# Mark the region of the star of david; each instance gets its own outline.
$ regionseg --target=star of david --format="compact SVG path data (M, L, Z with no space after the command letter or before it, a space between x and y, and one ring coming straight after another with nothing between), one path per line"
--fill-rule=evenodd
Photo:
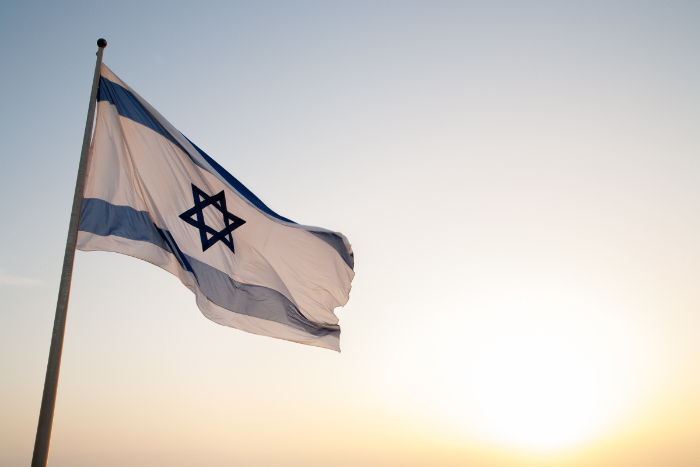
M205 251L219 241L223 242L234 254L235 252L231 232L247 222L228 212L226 205L226 201L224 191L212 196L208 195L192 183L192 188L194 203L194 207L179 215L183 221L199 229L200 237L202 245L202 250ZM212 206L222 214L225 228L220 231L216 230L205 224L203 212L208 206Z

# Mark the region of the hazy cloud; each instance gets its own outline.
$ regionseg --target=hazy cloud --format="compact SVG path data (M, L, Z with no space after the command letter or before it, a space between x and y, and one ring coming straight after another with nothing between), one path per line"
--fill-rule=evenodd
M0 269L0 285L17 286L21 287L26 286L34 286L41 285L42 281L34 279L17 276L11 274L6 272L2 269Z

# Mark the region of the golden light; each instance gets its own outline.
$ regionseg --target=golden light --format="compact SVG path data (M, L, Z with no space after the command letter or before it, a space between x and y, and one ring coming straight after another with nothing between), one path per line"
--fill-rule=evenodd
M534 330L523 330L506 334L481 347L468 370L469 378L467 391L479 417L490 435L529 449L546 450L566 447L591 434L598 426L604 413L605 393L608 384L602 371L598 371L593 356L572 341L550 333Z
M488 305L479 316L463 321L461 333L441 346L441 380L449 395L445 404L455 418L485 440L531 451L552 452L574 447L599 436L620 420L629 402L636 397L635 354L634 338L629 328L611 319L607 310L593 307L574 297L569 300L531 295Z

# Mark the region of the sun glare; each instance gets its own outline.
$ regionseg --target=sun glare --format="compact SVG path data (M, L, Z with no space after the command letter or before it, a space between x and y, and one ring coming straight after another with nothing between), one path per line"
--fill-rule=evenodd
M608 314L585 308L581 303L543 302L526 304L527 300L519 300L515 303L492 305L478 317L472 317L454 338L441 346L441 381L450 396L445 402L447 408L460 424L491 441L537 452L552 452L574 447L603 433L621 412L621 408L634 389L624 384L621 376L632 361L626 356L632 347L621 327L608 319ZM626 375L626 383L633 380Z
M539 450L563 448L589 435L595 428L603 399L604 382L595 367L595 363L585 351L565 339L539 331L531 330L509 333L504 335L481 348L475 357L469 370L468 392L476 407L476 413L491 433L522 447Z

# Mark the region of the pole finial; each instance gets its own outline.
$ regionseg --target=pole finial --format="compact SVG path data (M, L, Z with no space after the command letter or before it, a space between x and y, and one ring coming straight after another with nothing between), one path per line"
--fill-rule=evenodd
M107 41L103 38L99 38L97 42L98 47L103 48L105 48L107 45Z

